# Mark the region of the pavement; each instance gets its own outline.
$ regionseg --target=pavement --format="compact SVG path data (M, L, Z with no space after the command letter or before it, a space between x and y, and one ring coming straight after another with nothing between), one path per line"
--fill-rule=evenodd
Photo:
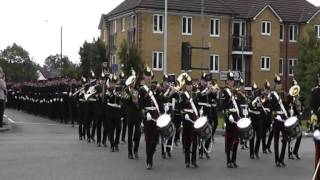
M131 160L127 159L127 144L120 144L120 152L115 153L111 152L109 148L98 147L94 144L78 140L78 129L43 118L27 114L19 111L7 109L5 113L11 125L10 130L0 134L0 179L3 180L113 180L168 180L172 179L177 180L193 180L219 179L226 180L232 179L243 180L251 179L268 180L272 179L291 180L307 180L312 179L314 164L314 147L312 138L307 137L303 137L300 152L301 160L285 160L287 168L276 168L274 162L274 154L261 154L259 160L250 160L248 150L238 150L238 169L226 169L224 149L224 138L219 135L216 136L215 146L211 155L211 159L198 160L199 169L192 168L186 169L184 165L184 157L181 146L174 148L172 159L161 159L160 146L157 146L157 151L154 158L154 166L152 171L145 170L145 144L142 137L139 151L140 159Z

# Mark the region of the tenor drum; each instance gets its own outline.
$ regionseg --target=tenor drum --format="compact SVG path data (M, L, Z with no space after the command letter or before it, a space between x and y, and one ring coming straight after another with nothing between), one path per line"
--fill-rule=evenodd
M242 138L244 140L248 140L252 139L253 135L253 129L251 121L249 118L243 118L241 119L237 122L237 125L240 138Z
M205 140L209 139L212 135L212 129L211 125L210 125L208 120L207 117L201 117L197 119L194 124L195 132L199 135L201 139Z
M297 117L293 116L295 117L291 117L286 120L284 124L285 128L285 129L287 133L290 138L294 139L302 135L302 133L300 125Z
M156 124L163 138L167 139L171 138L174 134L175 133L175 129L174 125L171 120L171 116L167 114L164 114L160 116L157 120Z

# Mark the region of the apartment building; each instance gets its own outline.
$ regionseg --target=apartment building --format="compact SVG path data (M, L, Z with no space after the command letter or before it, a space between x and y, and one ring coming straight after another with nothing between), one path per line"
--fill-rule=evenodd
M286 90L294 74L292 67L298 62L298 53L299 49L298 40L306 36L307 29L314 28L320 40L320 9L304 0L203 0L204 4L197 0L168 0L168 59L165 65L163 60L164 43L164 0L126 0L108 14L101 16L99 27L102 38L111 51L111 64L120 64L117 54L121 43L124 39L135 44L141 49L143 59L153 70L158 81L162 76L164 67L166 65L168 73L181 74L182 43L187 42L196 47L206 47L206 50L196 49L192 51L192 67L204 69L189 71L193 78L198 78L203 71L210 71L216 80L223 80L221 72L229 70L240 71L248 86L253 80L261 86L266 79L272 82L275 73L280 73L283 77Z

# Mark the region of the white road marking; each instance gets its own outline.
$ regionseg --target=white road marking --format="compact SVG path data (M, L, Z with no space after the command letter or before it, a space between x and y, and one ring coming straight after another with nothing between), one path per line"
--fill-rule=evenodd
M17 122L15 121L11 118L6 115L4 115L5 119L6 117L10 123L16 124L20 124L35 125L45 125L52 126L59 125L61 124L56 124L44 123L40 123L26 122Z

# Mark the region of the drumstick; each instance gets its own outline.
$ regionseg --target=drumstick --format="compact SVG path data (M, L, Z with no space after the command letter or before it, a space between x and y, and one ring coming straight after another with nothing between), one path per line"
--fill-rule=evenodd
M318 159L317 168L316 169L313 177L312 180L317 180L315 179L317 174L318 174L319 167L320 165L320 161Z

